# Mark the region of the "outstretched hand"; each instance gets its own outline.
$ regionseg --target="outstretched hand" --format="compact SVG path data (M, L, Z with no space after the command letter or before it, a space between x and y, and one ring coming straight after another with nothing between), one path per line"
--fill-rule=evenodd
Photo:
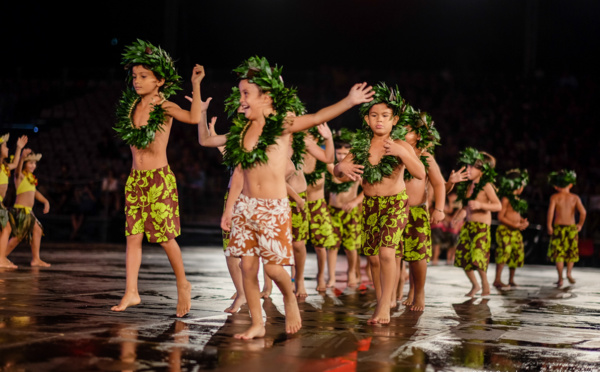
M209 106L212 99L212 97L209 97L204 101L201 100L201 112L205 112L207 111ZM186 95L185 97L188 101L193 102L193 98L189 96Z
M28 141L28 137L26 135L22 135L24 136L19 137L17 141L17 148L22 148L26 145Z
M25 157L33 152L32 151L30 148L24 148L22 152L22 156Z
M364 83L355 84L351 89L348 95L350 101L353 106L364 103L369 102L373 99L374 92L371 86L367 86L367 82L362 82Z
M467 167L463 166L457 171L452 170L450 176L449 175L448 181L454 184L468 180L468 177L467 172L465 168Z
M326 122L325 123L319 124L317 127L317 129L321 136L326 140L332 138L332 133Z
M216 136L217 134L215 130L215 126L217 119L216 115L215 117L212 117L210 122L208 123L208 127L210 135L212 136Z
M334 174L342 174L348 178L353 181L358 181L362 177L364 166L360 165L350 162L340 162L335 166L334 170Z

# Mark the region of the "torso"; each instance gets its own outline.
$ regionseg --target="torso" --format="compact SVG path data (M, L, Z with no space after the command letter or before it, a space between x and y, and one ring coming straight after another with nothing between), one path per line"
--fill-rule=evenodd
M133 146L130 146L132 154L132 168L136 170L149 170L161 168L168 165L167 155L166 151L172 125L173 119L172 117L167 116L167 122L162 126L163 130L155 132L155 138L153 142L149 144L147 148L143 149L139 149ZM149 121L150 108L148 107L144 109L138 104L135 109L133 116L133 122L135 127L138 128Z
M9 179L10 173L10 169L9 171L8 166L3 163L0 163L0 197L2 200L6 196L6 192L8 188Z
M553 224L558 225L575 225L575 212L577 205L578 198L576 195L569 193L557 193L552 196L556 204L554 216Z
M324 173L321 178L317 180L315 184L311 185L307 183L307 201L315 201L320 199L324 199L325 195L324 189L325 179ZM304 157L304 173L309 174L315 171L317 160L315 157L307 153L306 153Z
M381 181L373 184L371 184L363 180L362 186L365 196L391 196L396 195L405 190L406 186L403 178L405 165L401 162L388 177L383 177ZM379 163L381 159L385 154L385 150L383 146L383 142L378 142L372 141L369 152L369 162L374 165Z
M341 208L348 203L354 200L357 196L358 192L359 182L354 182L348 191L343 192L339 193L330 193L329 198L329 204L337 208Z
M24 183L30 184L26 176L22 175L19 179L16 180L15 185L17 189L15 203L27 207L33 207L35 200L35 194L36 192L35 187L29 191L19 192L19 186Z
M508 220L511 224L518 225L521 221L521 215L513 209L512 205L508 201L507 204L507 208L505 212L504 213L504 219ZM504 204L504 200L508 198L504 197L502 201Z
M467 221L479 222L491 225L492 215L490 211L482 210L471 210L467 205ZM491 201L487 196L485 190L486 188L493 187L491 183L487 183L479 193L474 199L475 200L483 204L490 203ZM475 183L472 183L469 188L467 193L467 197L469 197L473 191Z

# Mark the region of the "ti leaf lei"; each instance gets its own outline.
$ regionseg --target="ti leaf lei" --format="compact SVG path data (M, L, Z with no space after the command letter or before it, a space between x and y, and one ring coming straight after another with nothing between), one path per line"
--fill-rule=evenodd
M507 174L499 179L499 185L498 196L507 198L510 204L515 211L522 215L526 213L528 209L528 203L519 196L514 194L514 191L527 185L529 181L529 175L527 170L513 169L505 173Z
M395 167L399 165L400 161L397 157L385 154L377 165L372 165L369 160L369 152L371 145L371 141L374 134L370 129L359 129L356 134L351 144L351 148L350 152L353 156L353 163L364 166L362 178L368 183L373 184L381 181L385 177L391 175ZM406 127L396 125L390 135L391 140L405 139Z
M523 215L527 212L528 208L528 204L526 200L521 199L521 198L514 194L509 194L505 195L502 195L507 198L511 206L515 211L521 215Z
M482 175L478 183L476 184L472 193L469 197L466 196L469 188L473 183L473 181L469 182L462 182L456 185L457 191L457 197L456 201L462 202L463 207L466 207L469 201L474 200L477 196L483 189L487 183L493 183L495 179L496 173L493 168L488 168Z
M135 108L142 98L132 89L125 90L117 108L116 117L117 115L117 121L116 125L113 129L117 132L118 136L130 146L133 146L139 149L145 149L149 144L153 142L157 131L164 131L164 125L166 121L166 112L160 103L153 105L147 124L138 128L135 127L132 120L132 115Z
M306 145L304 141L306 134L305 132L297 132L292 134L293 138L292 139L292 149L293 153L291 159L294 165L296 170L299 170L300 166L304 163L304 155L306 152Z
M331 193L335 194L339 194L347 191L351 188L355 181L351 181L343 182L338 183L334 181L332 175L328 172L324 175L326 175L325 182L325 188Z
M320 180L327 171L327 164L321 161L317 160L316 163L314 171L310 173L304 173L307 184L311 185L312 186L316 185L317 181Z
M424 165L426 174L427 174L429 168L429 164L428 159L426 155L420 155L419 160L420 158L421 163ZM405 170L404 175L404 179L405 181L409 181L413 179L414 178L411 173L407 170Z
M244 114L239 114L233 119L233 123L227 136L227 141L225 146L224 163L231 168L241 165L242 169L249 169L259 164L265 164L268 160L266 149L271 145L275 144L277 139L283 133L283 125L285 117L279 114L275 114L265 117L266 122L262 132L254 148L248 152L243 146L244 137L251 123L245 118Z

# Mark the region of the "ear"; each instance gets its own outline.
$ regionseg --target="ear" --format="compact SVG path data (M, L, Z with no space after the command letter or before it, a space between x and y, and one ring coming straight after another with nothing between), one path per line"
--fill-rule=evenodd
M368 115L365 115L364 118L364 120L367 124L368 122Z
M159 80L157 84L159 87L163 86L165 82L165 79L163 78Z
M399 120L399 116L395 115L397 116L395 116L392 118L393 124L394 127L398 122Z
M264 103L272 105L273 103L273 99L270 94L270 92L265 92L262 94L262 98Z

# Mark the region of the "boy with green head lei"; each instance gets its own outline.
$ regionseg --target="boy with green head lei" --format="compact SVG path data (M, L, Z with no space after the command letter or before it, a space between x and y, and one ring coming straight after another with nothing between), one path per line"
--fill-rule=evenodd
M28 140L27 136L21 136L17 141L17 145L14 157L9 158L9 154L8 141L10 136L8 133L0 136L0 268L18 268L7 257L7 251L9 239L11 235L12 229L11 223L14 223L14 218L8 209L4 206L3 202L8 188L11 171L16 168L20 162L21 153Z
M111 308L112 311L124 311L127 307L140 304L137 280L142 256L142 242L145 234L149 242L158 243L164 248L176 276L178 297L176 315L180 318L189 312L191 305L191 284L187 281L180 248L175 239L180 233L180 229L177 188L175 177L168 164L166 148L174 118L182 123L197 124L201 117L200 83L204 76L204 68L197 64L193 69L191 79L194 99L190 111L184 110L174 103L166 100L180 88L181 78L177 73L171 57L162 49L142 40L138 40L125 48L122 63L128 72L128 83L132 85L125 90L117 108L117 122L114 128L118 136L130 146L132 157L132 169L125 187L125 204L127 249L126 254L126 286L125 293L119 304Z
M496 240L497 246L495 254L496 270L496 276L493 284L496 288L501 289L513 287L517 286L514 280L516 269L524 266L524 248L523 237L521 231L527 228L529 225L527 218L522 217L526 214L528 207L527 202L519 197L530 180L527 170L514 169L506 172L504 176L500 177L498 182L499 186L498 195L501 198L502 208L498 213L497 217L500 224L496 230ZM508 265L510 274L508 285L504 284L501 280L502 270L505 265Z
M286 320L286 331L289 335L301 329L301 319L292 283L289 275L283 266L294 264L291 231L291 212L287 195L286 170L289 163L289 146L291 133L300 132L333 119L354 106L371 100L371 88L365 83L354 85L346 98L313 114L289 116L295 91L284 86L280 67L271 67L265 58L251 57L234 70L239 76L240 103L243 113L233 120L233 125L226 136L209 136L204 125L198 127L202 145L215 147L225 145L225 164L233 168L240 167L243 175L243 189L236 202L231 220L231 235L226 255L241 256L243 284L252 322L248 329L233 336L240 339L250 339L265 336L257 274L261 257L267 274L273 279L283 294Z
M401 246L403 250L402 259L409 264L409 290L407 298L403 303L413 311L423 311L425 306L425 296L424 291L428 261L432 258L431 225L443 221L446 196L445 180L433 155L434 147L439 144L440 136L429 113L415 112L411 107L407 107L405 117L409 118L405 122L408 131L405 137L405 141L410 144L426 169L426 177L422 179L413 178L408 172L404 175L409 202L409 208L408 221L401 242ZM427 188L428 183L432 184L434 196L432 216L429 215Z
M402 238L403 231L408 219L408 197L404 180L405 167L415 178L424 179L426 175L424 167L411 146L403 140L406 129L401 125L397 125L401 119L405 103L398 91L388 88L383 82L374 87L375 95L373 101L360 107L360 112L363 117L363 129L358 131L352 144L351 153L335 166L334 173L341 181L356 180L362 179L362 186L365 197L363 201L362 236L363 251L369 261L377 299L377 308L367 323L372 324L386 324L390 322L390 309L397 304L391 300L397 280L396 253L401 254L399 245Z
M576 175L574 171L570 170L561 170L561 171L549 173L548 182L557 191L550 198L550 202L547 214L547 228L548 232L551 237L548 252L548 256L552 262L556 264L558 276L557 287L563 286L563 271L566 261L567 271L567 278L571 284L575 284L575 280L572 276L572 270L574 263L579 260L578 243L578 233L580 232L586 217L586 211L578 195L571 193L571 189L576 181ZM580 214L576 224L575 217L576 213Z
M361 207L364 197L364 193L359 193L360 181L341 182L333 173L335 164L328 164L325 183L325 188L329 193L328 207L336 243L328 252L327 261L331 285L335 286L335 271L337 260L338 250L343 246L348 261L347 270L347 287L357 287L361 282L361 277L359 253L362 249L361 234ZM343 128L334 135L335 157L337 162L342 161L350 153L351 145L355 134L346 128Z
M482 296L490 295L490 289L487 277L487 270L490 258L492 212L499 212L502 206L496 194L493 184L496 174L494 168L496 163L495 158L487 153L469 147L460 153L459 163L467 166L468 181L457 184L457 201L462 202L462 208L456 214L453 220L453 225L467 218L459 233L459 242L456 249L454 266L463 268L472 286L466 296L474 297L477 292L482 291ZM475 271L477 271L481 279L481 286L477 281Z

